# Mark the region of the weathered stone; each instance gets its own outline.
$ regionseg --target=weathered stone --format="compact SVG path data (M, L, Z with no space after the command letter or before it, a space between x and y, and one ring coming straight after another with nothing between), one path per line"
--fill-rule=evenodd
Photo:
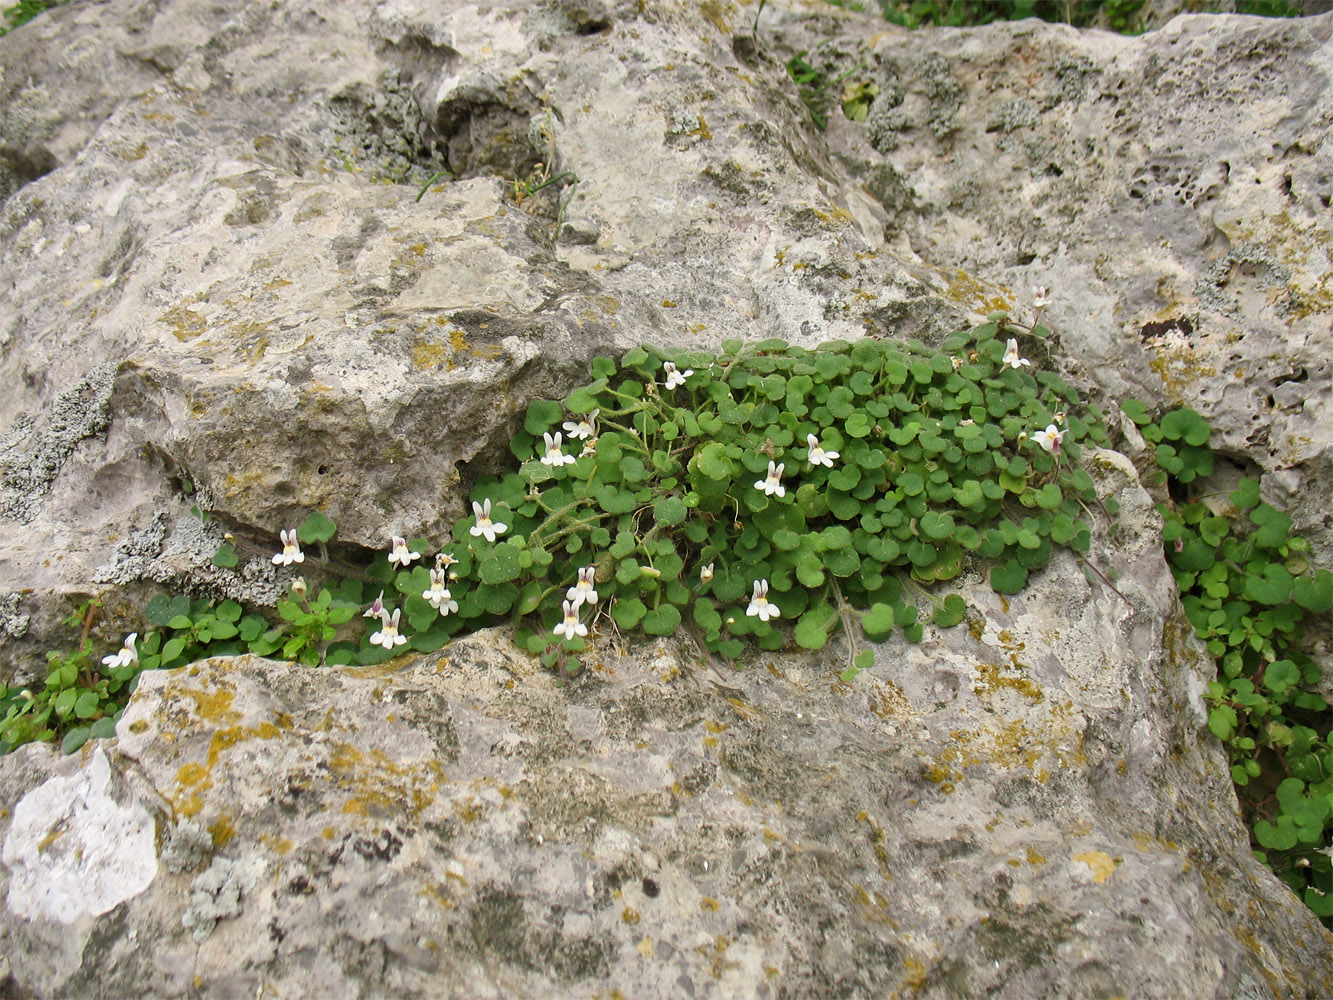
M836 10L816 18L772 6L772 36L782 53L801 51L831 78L850 70L881 88L864 125L831 114L825 138L851 186L889 171L904 184L884 200L893 217L883 239L940 267L952 265L1005 287L977 291L973 306L1030 312L1033 286L1052 289L1045 320L1059 333L1061 346L1114 401L1132 395L1149 403L1197 408L1215 427L1214 445L1263 477L1264 494L1291 513L1326 562L1333 560L1333 526L1327 501L1333 488L1333 341L1329 209L1333 171L1329 150L1331 15L1293 20L1204 15L1180 17L1147 36L1128 37L1026 20L973 29L906 33Z
M761 13L729 4L195 3L127 2L56 9L0 41L0 257L9 286L0 314L0 590L6 679L34 676L72 597L104 591L97 637L113 647L139 620L144 586L268 601L286 582L269 560L278 533L315 507L337 520L345 555L385 546L390 533L439 535L460 512L468 484L508 461L505 445L529 399L564 395L594 356L646 341L708 349L726 338L938 337L980 312L1028 308L1027 286L1050 284L1058 358L1110 395L1195 405L1327 556L1329 329L1324 295L1329 16L1296 22L1185 18L1140 39L1027 23L913 34L824 5L768 3ZM1306 908L1251 858L1221 750L1204 729L1201 692L1212 671L1179 616L1153 510L1123 457L1107 451L1092 463L1127 511L1119 534L1100 524L1091 558L1120 569L1116 595L1062 556L1012 600L968 577L969 622L912 647L890 642L852 686L823 655L781 653L724 679L678 641L628 648L602 634L589 673L565 687L492 631L381 668L313 670L244 657L144 675L114 744L66 758L37 745L0 758L4 991L42 995L748 995L1301 995L1333 990L1333 944ZM835 74L858 63L880 88L866 121L814 125L782 67L796 51ZM73 849L98 823L128 832L112 857ZM224 530L236 535L237 570L210 566ZM68 875L99 888L73 899ZM92 806L62 813L62 794Z

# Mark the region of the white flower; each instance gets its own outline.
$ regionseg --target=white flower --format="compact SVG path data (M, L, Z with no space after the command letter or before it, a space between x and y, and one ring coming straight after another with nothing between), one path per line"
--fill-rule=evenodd
M1049 424L1045 430L1036 432L1031 435L1031 440L1045 450L1058 457L1060 453L1061 444L1065 431L1060 429L1054 424Z
M368 610L364 611L362 616L368 618L381 617L384 611L383 602L384 593L382 589L379 594Z
M1058 425L1062 425L1065 423L1066 415L1064 411L1057 411L1053 416L1054 423Z
M670 390L685 384L686 378L694 374L694 370L688 369L683 373L679 372L676 365L668 360L663 366L666 373L666 389Z
M595 451L598 438L594 437L586 441L579 455L580 458L590 457L594 457L596 453Z
M950 359L953 371L957 372L962 368L963 360L953 355Z
M122 648L116 653L102 658L102 664L113 669L128 666L138 662L138 657L136 647L137 632L129 634L125 639Z
M566 421L562 425L565 432L567 432L571 441L596 437L596 420L600 412L599 408L592 411L578 422Z
M780 479L785 469L785 463L776 464L771 459L768 466L768 474L766 479L754 482L755 488L761 490L770 496L775 494L780 497L785 497L785 488L781 484Z
M1008 338L1006 345L1006 349L1002 362L1016 369L1025 366L1030 366L1031 362L1019 356L1018 350L1018 346L1016 338Z
M291 581L290 586L292 592L298 597L304 599L308 593L308 586L307 582L303 576L298 576Z
M572 602L576 608L583 603L596 604L599 596L595 588L595 566L579 567L577 584L568 589L566 596L567 601Z
M1050 301L1048 288L1044 286L1034 286L1032 290L1033 292L1033 304L1035 309L1040 310L1048 306Z
M441 552L435 556L435 568L439 570L447 569L460 561L451 555L451 553Z
M280 530L280 537L283 547L283 551L272 556L272 564L277 565L289 565L294 562L303 564L305 557L299 546L296 528L290 531Z
M396 609L391 618L386 611L381 611L381 630L373 634L370 639L371 643L380 645L390 650L407 642L407 638L399 634L398 627L401 613L401 609Z
M491 522L491 502L488 497L483 504L472 502L476 523L469 529L472 536L477 537L484 535L488 542L494 542L496 536L507 531L508 525L501 522Z
M701 583L708 583L714 578L714 563L709 563L700 568L700 577Z
M780 612L778 607L768 601L767 596L769 585L767 579L754 581L752 599L747 609L746 616L757 616L766 623L770 618L780 618Z
M576 457L562 452L562 435L557 431L553 437L549 432L543 432L546 447L545 454L540 458L540 462L545 465L558 467L567 464L571 464L576 461Z
M568 639L573 639L575 635L585 636L589 633L586 625L579 621L578 615L579 605L566 599L563 603L564 617L563 622L555 627L554 634L564 636Z
M820 447L817 437L813 434L807 434L807 440L809 451L808 461L814 466L822 465L832 469L835 460L839 457L840 453L833 451L826 451Z
M421 557L421 553L409 550L406 540L398 536L392 536L392 550L388 558L389 563L405 568L413 561Z
M444 586L444 569L435 569L430 571L431 587L422 593L422 598L432 605L442 616L460 610L457 602L453 600L449 589Z

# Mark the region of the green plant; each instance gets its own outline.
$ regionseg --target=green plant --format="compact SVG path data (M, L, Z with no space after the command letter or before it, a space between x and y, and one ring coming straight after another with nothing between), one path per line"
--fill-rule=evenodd
M3 24L0 24L0 37L30 21L41 13L52 8L68 2L68 0L20 0L3 11Z
M787 61L786 68L815 124L821 131L827 127L829 111L836 93L841 93L838 102L847 117L856 121L864 121L875 96L879 93L879 86L867 77L849 80L855 74L868 72L863 65L854 66L835 77L829 77L805 60L809 51L802 51ZM841 92L836 89L843 84Z
M849 638L848 679L872 657L855 651L855 633L879 640L898 628L915 641L926 623L954 625L966 611L961 596L935 596L933 585L956 578L974 559L988 565L995 590L1016 593L1059 545L1086 552L1090 529L1081 515L1098 500L1090 475L1077 464L1082 440L1106 440L1097 410L1079 413L1079 395L1052 372L1027 372L1013 333L1039 346L1048 331L1012 325L1003 314L979 328L954 334L937 350L914 341L904 345L871 339L805 350L775 339L750 346L728 341L719 356L638 348L616 363L595 359L592 382L565 400L533 402L510 448L522 463L517 472L477 483L473 517L455 526L456 552L473 561L451 630L474 618L513 615L521 645L553 662L570 662L585 647L582 630L552 638L568 620L564 601L581 568L592 573L602 604L589 617L617 628L668 636L684 623L710 652L734 659L748 642L777 649L787 638L769 617L791 622L797 644L819 650L837 630ZM506 530L477 543L476 530L483 502L490 502ZM578 455L564 453L560 436L562 426L586 442ZM1028 436L1042 427L1054 434L1045 446Z
M122 703L134 687L140 669L121 654L107 656L98 666L93 663L94 645L90 632L99 604L96 599L82 604L66 621L67 626L81 628L79 644L73 652L51 651L48 655L48 672L44 687L38 691L17 687L0 688L0 709L4 714L0 729L4 752L28 742L52 740L63 733L62 747L70 753L92 737L112 736ZM135 638L131 635L126 644L132 646Z
M398 538L366 564L335 561L328 550L337 526L317 510L282 536L275 565L301 565L313 582L295 578L274 619L239 604L157 595L144 610L150 631L126 641L123 684L144 669L177 667L202 657L250 652L315 664L375 663L409 649L433 651L461 632L512 620L519 644L563 672L579 669L588 640L604 629L666 636L684 627L708 653L732 660L749 644L773 650L790 641L815 651L839 633L847 639L846 681L874 660L857 636L878 640L897 630L916 642L927 624L951 627L967 614L962 596L937 590L972 566L987 569L995 590L1014 594L1059 546L1086 553L1091 533L1083 514L1099 503L1092 479L1079 463L1082 445L1107 440L1100 413L1057 375L1021 356L1020 347L1045 356L1049 331L996 314L976 329L954 332L937 348L869 339L804 349L779 340L725 343L720 356L642 348L592 362L593 381L559 402L535 400L510 444L518 469L476 483L471 516L457 523L431 569L419 563L431 542ZM57 736L65 716L14 725L9 744ZM88 687L93 679L61 666L53 682L63 711L66 688ZM237 543L229 536L212 561L234 566Z
M1329 854L1316 848L1327 846L1333 826L1333 758L1327 702L1316 692L1320 667L1301 649L1307 615L1326 615L1333 605L1333 572L1310 565L1308 542L1290 534L1291 517L1260 500L1259 482L1246 478L1226 496L1204 492L1213 467L1209 425L1193 409L1172 410L1156 421L1142 404L1130 399L1121 406L1154 448L1154 461L1171 486L1171 502L1161 504L1166 554L1193 630L1219 662L1219 678L1208 686L1209 728L1227 748L1231 774L1251 827L1257 856L1283 878L1328 925L1333 914Z

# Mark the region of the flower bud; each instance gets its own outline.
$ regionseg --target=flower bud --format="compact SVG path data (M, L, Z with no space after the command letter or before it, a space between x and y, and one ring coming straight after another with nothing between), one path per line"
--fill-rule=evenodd
M302 577L297 577L291 581L290 587L293 593L297 596L303 599L307 596L308 588L306 580Z
M710 582L714 576L714 563L709 563L701 568L700 573L700 578L702 583Z

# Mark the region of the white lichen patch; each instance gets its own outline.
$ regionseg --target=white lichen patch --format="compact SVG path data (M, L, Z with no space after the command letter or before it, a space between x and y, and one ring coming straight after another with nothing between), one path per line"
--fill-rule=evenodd
M15 807L14 819L0 855L12 874L7 903L10 912L27 919L46 918L69 924L85 916L98 916L147 889L157 870L153 819L144 807L134 800L122 804L111 794L112 772L104 751L98 748L85 768L71 777L55 776L25 795Z

